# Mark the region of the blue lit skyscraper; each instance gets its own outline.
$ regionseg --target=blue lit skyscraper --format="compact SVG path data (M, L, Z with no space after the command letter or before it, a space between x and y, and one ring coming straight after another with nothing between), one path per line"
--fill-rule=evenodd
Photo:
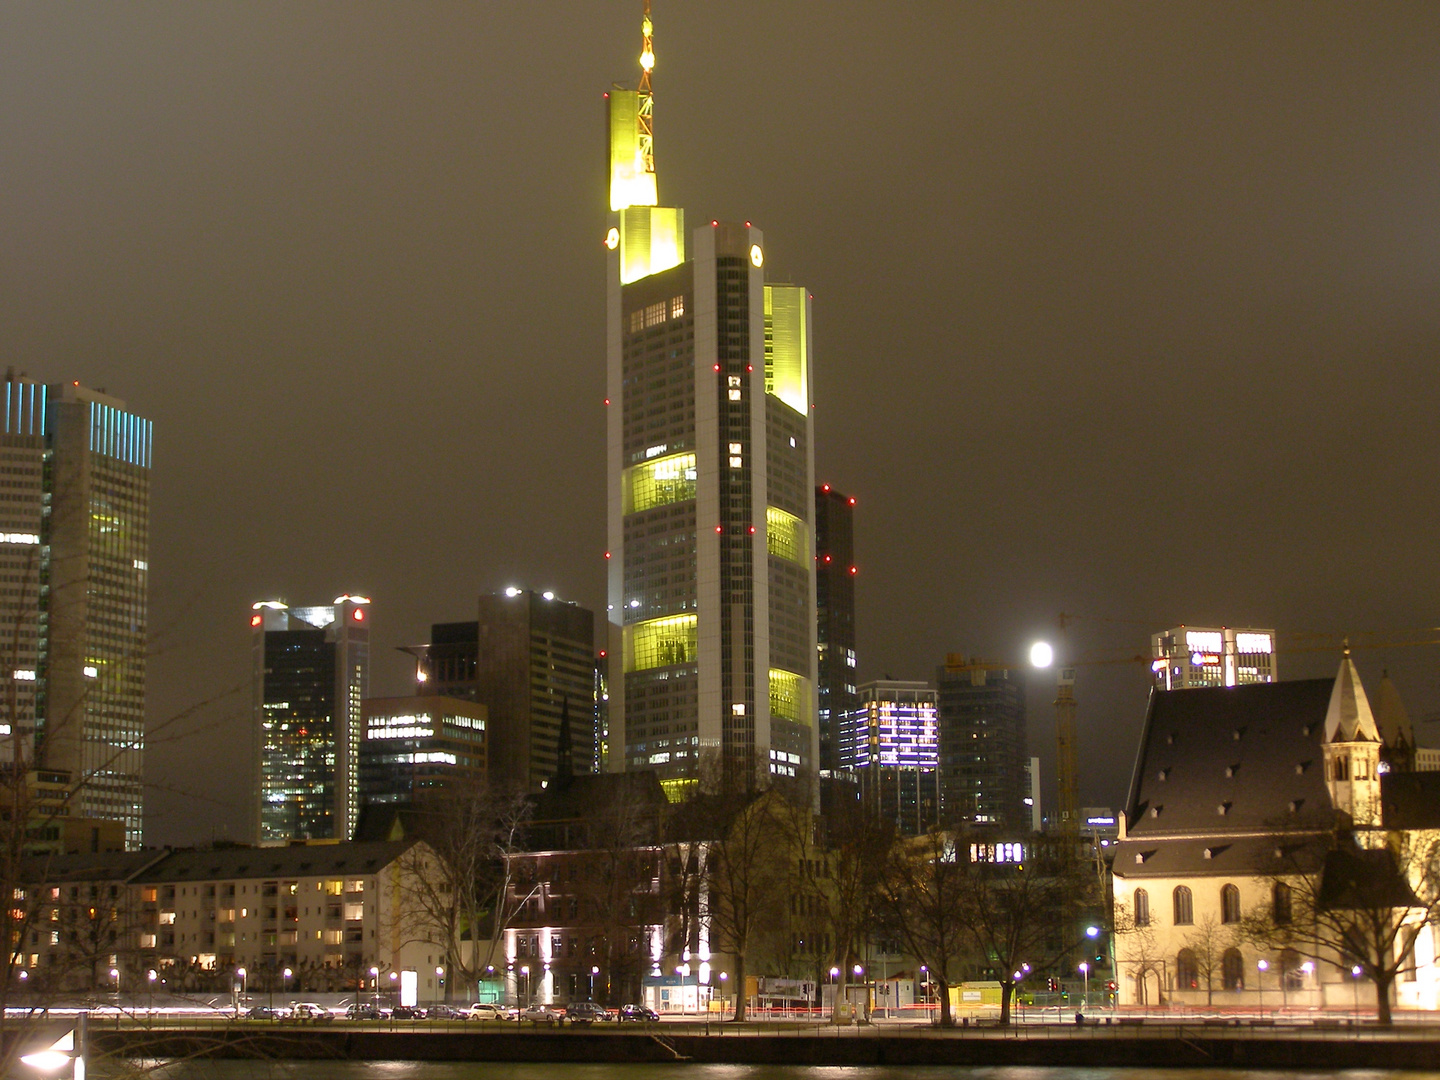
M3 430L0 434L0 479L7 497L0 501L0 571L7 585L0 593L0 665L5 715L0 718L0 760L32 763L71 794L65 805L66 816L123 822L127 848L141 844L146 670L149 491L153 424L127 410L124 402L75 382L46 385L10 372L5 382Z

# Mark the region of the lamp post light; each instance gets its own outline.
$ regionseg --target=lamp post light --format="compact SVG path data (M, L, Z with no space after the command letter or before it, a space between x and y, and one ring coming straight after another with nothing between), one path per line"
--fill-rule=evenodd
M442 966L436 966L435 971L437 982L437 1001L444 1001L444 970Z
M1268 970L1268 962L1263 958L1257 961L1258 974L1257 978L1258 1000L1258 1008L1263 1015L1263 980L1265 972Z
M117 1006L119 1006L120 986L120 973L118 968L112 967L109 972L110 976L114 981Z
M1357 1023L1359 1017L1358 994L1358 989L1359 981L1363 974L1363 968L1359 965L1354 965L1351 969L1351 973L1353 978L1354 1008L1354 1013Z
M147 1021L153 1025L153 999L155 984L157 977L157 972L153 969L148 969L147 974L148 996Z
M372 979L372 983L374 994L374 1001L375 1009L378 1017L380 1000L379 993L379 985L378 978L379 972L378 967L373 966L369 969L369 973Z
M600 970L598 966L592 966L591 970L590 989L590 998L593 1002L595 998L595 986Z
M529 978L530 969L527 964L521 967L520 972L524 980L523 987L521 991L521 1003L522 1009L528 1002Z
M925 964L920 966L921 980L921 990L927 1013L927 1021L933 1021L933 1015L930 1004L930 1000L928 968Z
M240 997L237 1003L236 1011L238 1016L246 1000L247 972L245 967L242 966L237 969L236 973L241 981L241 986ZM232 994L233 992L233 983L232 985Z
M1084 979L1083 988L1084 986L1081 1008L1081 1013L1088 1005L1088 979L1090 967L1089 962L1081 962L1078 967Z

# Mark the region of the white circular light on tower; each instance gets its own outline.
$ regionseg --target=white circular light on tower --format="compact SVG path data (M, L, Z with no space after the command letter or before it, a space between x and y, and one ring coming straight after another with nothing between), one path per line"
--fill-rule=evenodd
M612 227L608 231L605 240L605 245L608 249L613 250L617 248L620 240L618 228Z
M1032 666L1040 668L1048 667L1053 663L1054 655L1052 647L1047 642L1036 642L1030 649L1030 661Z
M753 266L759 268L763 266L764 259L763 252L760 246L757 243L750 248L749 256Z

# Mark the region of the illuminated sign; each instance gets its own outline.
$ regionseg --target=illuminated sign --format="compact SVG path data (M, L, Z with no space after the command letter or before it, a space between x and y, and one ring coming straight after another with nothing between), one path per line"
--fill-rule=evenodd
M749 254L750 260L755 268L761 268L764 260L762 248L758 245L752 245Z

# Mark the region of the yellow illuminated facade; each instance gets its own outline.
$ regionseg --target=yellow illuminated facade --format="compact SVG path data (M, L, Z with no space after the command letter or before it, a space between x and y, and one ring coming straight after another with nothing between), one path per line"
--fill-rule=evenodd
M658 202L656 178L654 171L647 171L639 133L640 92L616 87L609 94L610 148L610 209L617 212L628 207L656 206Z
M773 668L768 671L770 712L772 719L781 719L808 726L813 724L813 684L810 679L792 672Z
M770 554L807 567L811 559L808 527L802 518L773 506L768 506L766 510L767 548Z
M649 510L659 506L692 499L696 496L697 466L695 453L688 453L657 458L626 470L624 484L624 513L629 514Z
M692 614L650 620L625 627L624 671L629 672L694 663L697 657L698 635L698 618Z
M765 285L765 372L766 392L775 396L798 412L805 413L809 410L807 339L808 297L803 287L783 285Z

